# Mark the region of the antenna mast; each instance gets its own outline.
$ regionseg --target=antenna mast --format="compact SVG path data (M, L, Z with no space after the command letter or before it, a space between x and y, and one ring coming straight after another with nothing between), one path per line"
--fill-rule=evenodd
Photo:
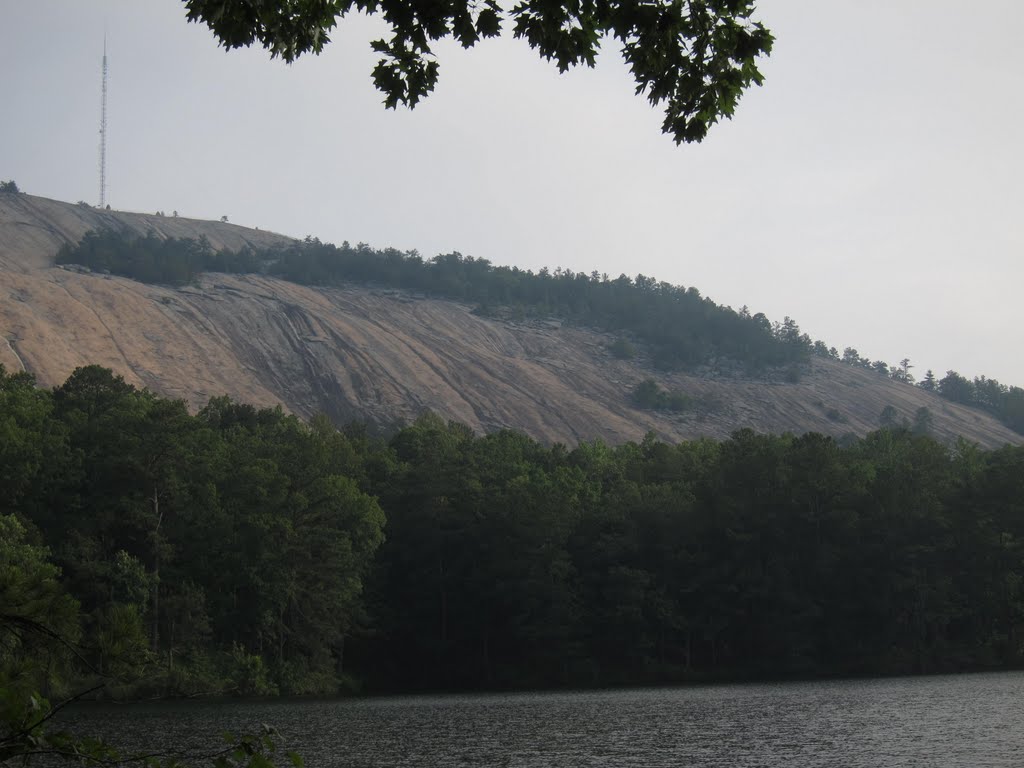
M100 125L100 149L99 154L100 176L100 189L99 204L100 208L104 208L106 204L106 148L107 126L107 66L106 43L106 35L104 35L104 44L102 64L101 118Z

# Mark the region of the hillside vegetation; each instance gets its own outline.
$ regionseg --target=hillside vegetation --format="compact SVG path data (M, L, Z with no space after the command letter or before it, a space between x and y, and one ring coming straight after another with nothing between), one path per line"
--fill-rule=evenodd
M657 369L688 369L707 364L716 372L741 370L755 376L781 372L787 382L797 383L810 354L858 366L907 384L914 382L909 359L896 366L864 358L850 347L842 355L821 341L813 342L790 317L774 325L761 313L751 316L745 307L738 313L701 296L697 289L674 286L639 274L634 280L623 274L614 280L604 275L542 270L538 274L509 267L493 267L488 261L451 253L425 261L417 254L343 244L341 248L312 239L266 249L215 250L204 236L199 241L103 230L87 232L79 244L63 246L57 256L57 264L76 264L146 282L182 285L195 280L202 272L263 273L305 285L340 286L349 284L382 285L456 300L478 302L474 313L487 316L558 317L589 327L624 334L647 345ZM952 370L939 380L929 370L919 386L955 402L982 408L1019 433L1024 434L1024 389L1006 386L982 376L971 382ZM633 394L635 403L665 410L687 410L695 405L685 393L667 393L661 398ZM608 348L617 358L635 357L635 347L622 336ZM932 420L930 414L914 414L919 421ZM641 386L657 386L652 379Z
M573 443L600 437L611 443L641 439L649 430L668 440L728 435L736 429L863 435L879 426L887 406L909 424L927 408L932 434L949 441L961 435L990 447L1020 438L986 414L858 365L849 365L820 350L792 321L773 324L761 316L724 309L696 293L646 279L559 273L533 275L454 254L427 261L412 254L294 240L225 223L105 211L20 195L0 195L0 287L10 298L0 305L0 361L13 370L29 370L44 386L57 386L77 367L95 362L114 369L132 384L187 401L196 410L221 393L261 406L280 404L306 418L325 411L338 423L360 418L382 427L413 419L426 408L482 432L513 426L542 441ZM52 267L58 250L70 255L83 242L135 243L135 265L96 260L96 270L82 266ZM139 268L140 262L160 284L146 284L105 273ZM680 409L656 407L663 401L635 395L648 380ZM169 256L182 248L192 249L192 261Z
M29 375L0 373L0 420L6 436L0 466L6 492L0 500L0 637L0 680L21 668L20 686L47 672L54 685L75 680L82 658L120 694L328 693L356 685L398 690L593 685L760 676L907 673L1014 667L1022 662L1024 627L1024 447L984 451L963 441L952 447L901 428L879 430L844 447L822 434L766 436L744 429L725 441L698 440L672 445L650 438L613 447L596 440L567 450L506 429L484 437L429 413L383 442L355 426L341 433L323 418L307 425L291 415L216 398L193 416L181 404L134 388L105 369L89 366L52 391L37 388ZM79 660L51 641L37 646L10 632L12 617L54 625L79 642Z
M318 286L377 285L477 304L476 313L489 317L504 310L514 317L557 317L602 330L629 333L649 345L658 368L673 369L722 360L731 362L750 372L806 362L812 345L791 319L775 330L763 314L737 313L702 297L697 289L675 286L643 276L618 278L544 269L537 274L512 267L495 267L486 260L451 253L424 260L417 252L403 253L393 249L375 250L366 245L337 247L312 238L282 246L259 249L215 250L206 239L196 240L158 237L154 232L142 237L121 230L88 231L79 243L62 247L56 258L57 264L75 264L151 283L183 285L194 281L202 272L261 273L300 284Z

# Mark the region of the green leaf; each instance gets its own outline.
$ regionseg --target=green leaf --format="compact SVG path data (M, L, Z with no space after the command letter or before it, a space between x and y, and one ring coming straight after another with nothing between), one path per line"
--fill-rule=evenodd
M501 25L501 19L496 11L490 8L486 8L480 12L477 19L476 28L481 37L492 37L496 36L500 33Z

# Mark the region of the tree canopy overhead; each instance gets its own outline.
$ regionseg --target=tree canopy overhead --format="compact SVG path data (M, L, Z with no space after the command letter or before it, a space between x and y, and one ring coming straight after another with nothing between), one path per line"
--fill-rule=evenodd
M391 38L372 41L371 46L382 55L372 74L387 107L414 106L435 87L440 69L431 47L434 42L451 37L468 49L484 38L497 37L508 22L515 37L525 39L543 58L556 63L561 72L582 63L592 67L603 39L616 40L636 82L636 92L664 110L663 130L678 142L700 142L718 119L732 116L741 93L752 84L763 83L756 58L770 53L774 37L761 23L753 19L754 3L744 0L519 0L511 5L488 0L184 0L189 21L206 23L226 49L259 45L290 63L305 53L321 53L339 19L353 10L383 17L391 27Z

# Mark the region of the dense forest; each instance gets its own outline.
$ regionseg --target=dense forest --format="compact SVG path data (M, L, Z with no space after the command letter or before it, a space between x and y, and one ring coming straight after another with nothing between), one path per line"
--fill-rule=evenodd
M671 285L640 274L634 278L545 269L536 274L513 267L497 267L484 260L452 253L425 260L418 253L343 244L339 247L310 237L285 247L265 250L215 251L206 240L164 239L151 233L145 237L109 230L89 232L78 245L65 245L57 255L57 264L73 264L150 283L182 285L195 281L202 272L263 273L305 285L336 286L353 283L382 285L475 304L477 313L512 318L553 315L621 336L610 351L622 358L635 357L640 344L658 368L689 369L703 365L725 374L739 370L752 375L780 374L785 381L797 381L811 354L860 367L908 385L916 384L909 358L893 365L861 356L855 348L847 347L842 353L820 341L812 341L790 317L774 323L760 313L751 315L745 306L737 312L701 296L697 289ZM1024 435L1024 389L981 376L972 381L951 370L940 380L929 370L916 385L958 403L983 409L1016 431ZM660 395L650 388L633 396L639 407L680 411L694 406L670 393Z
M384 440L355 425L340 431L321 418L307 425L290 415L217 398L192 416L182 403L137 390L107 370L88 366L51 391L37 388L30 375L0 373L0 687L9 694L42 680L54 694L101 679L107 696L307 693L622 684L733 678L930 672L1019 666L1024 644L1024 447L985 451L964 442L952 447L902 428L884 429L844 446L820 434L769 436L742 430L726 441L658 442L545 446L510 430L482 436L428 414Z

